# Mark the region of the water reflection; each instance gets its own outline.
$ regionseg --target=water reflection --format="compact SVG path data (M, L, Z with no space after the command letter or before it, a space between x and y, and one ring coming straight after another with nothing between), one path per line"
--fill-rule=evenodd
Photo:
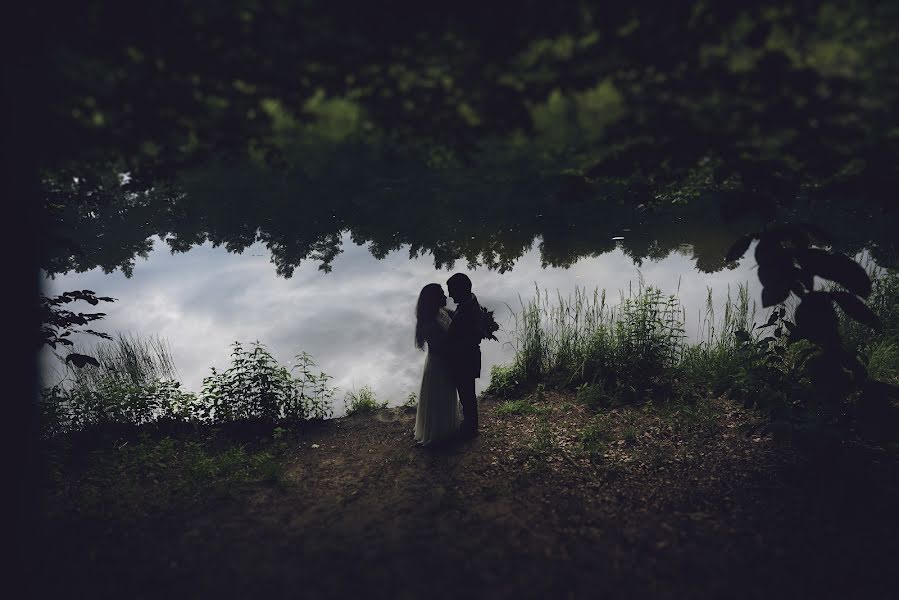
M265 342L278 360L287 365L301 349L313 354L322 370L336 377L334 382L345 390L370 385L379 398L399 405L410 392L417 392L425 355L413 347L414 305L420 286L432 281L444 284L451 271L435 269L431 256L409 259L407 246L376 259L365 245L354 244L349 233L341 236L344 252L334 258L331 273L322 272L312 261L301 264L290 279L278 276L264 243L256 242L238 256L207 242L185 253L170 254L158 240L146 260L137 261L130 280L120 272L107 275L100 269L47 279L45 292L56 293L70 289L95 289L120 300L104 309L109 316L102 322L104 331L125 331L167 338L186 389L197 391L210 367L227 368L232 340ZM576 286L606 288L612 301L638 279L638 270L625 248L614 248L601 255L572 260L568 268L545 266L544 243L538 242L524 252L511 271L461 268L474 281L474 290L483 304L495 310L501 325L509 327L509 310L534 293L535 285L567 296ZM748 281L753 299L759 294L751 257L735 267L711 274L696 270L692 246L682 246L664 258L644 262L640 270L646 282L669 292L677 291L687 311L687 334L696 336L699 312L704 308L708 288L713 288L716 305L721 305L729 287ZM510 360L513 351L509 343L483 342L484 377L478 381L478 392L487 385L490 365ZM335 409L337 415L343 410L340 392ZM509 342L501 331L500 342Z
M213 165L183 173L173 185L136 190L117 179L94 183L96 190L84 191L82 182L63 185L49 197L46 209L54 241L44 258L44 268L53 274L101 268L129 272L136 257L147 256L155 236L163 239L172 250L182 252L208 242L240 253L261 242L280 275L289 277L296 268L310 261L328 271L343 250L347 232L378 258L401 249L413 257L428 255L435 269L462 263L507 272L537 243L542 265L559 267L619 249L635 262L660 259L689 246L693 267L708 273L731 267L723 259L732 243L745 233L761 229L768 219L811 221L835 236L835 249L852 255L866 248L881 266L899 267L899 249L894 231L899 230L899 212L861 206L853 201L812 204L798 201L786 208L774 209L712 194L644 205L610 184L590 183L563 175L530 158L518 163L508 157L466 168L432 167L424 158L413 156L387 158L374 150L348 145L326 150L314 149L325 157L301 155L295 161L299 166L280 173L256 164Z
M704 306L707 287L713 288L719 306L728 288L747 281L757 290L752 254L740 265L725 262L726 251L742 234L762 228L766 219L812 221L835 236L835 250L855 254L865 249L880 266L896 267L899 211L884 213L846 203L794 204L774 214L753 212L720 196L706 195L646 205L608 185L564 175L529 154L487 156L472 167L433 166L425 156L392 155L350 142L298 150L290 169L278 173L255 163L213 164L185 172L170 184L136 190L126 178L58 183L44 206L53 238L44 258L45 271L57 277L48 281L48 293L87 288L120 300L106 309L105 331L124 330L167 337L187 388L197 391L210 366L227 367L230 342L260 340L286 365L301 350L309 351L344 390L369 384L381 398L397 404L417 388L424 358L412 344L413 310L417 292L427 282L444 283L452 269L469 273L479 299L503 318L538 286L567 295L577 286L606 288L612 297L636 280L639 267L648 283L679 294L688 312L688 333L696 334L696 315ZM484 343L484 371L512 356L511 347Z

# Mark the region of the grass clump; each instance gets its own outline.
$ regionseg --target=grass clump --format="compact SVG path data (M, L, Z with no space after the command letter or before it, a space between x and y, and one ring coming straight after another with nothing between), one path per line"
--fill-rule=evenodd
M608 419L604 415L597 418L587 427L580 434L580 439L584 450L593 462L598 462L607 449L610 442L614 440L613 433Z
M526 386L525 374L517 361L509 365L495 365L491 367L490 380L490 384L484 393L501 398L510 398L521 394Z
M598 410L609 406L611 402L611 397L607 394L603 385L591 383L583 383L577 387L576 394L576 400L594 410Z
M553 302L547 293L538 291L533 299L522 303L522 310L515 316L512 337L516 353L513 364L493 371L498 377L497 390L509 389L512 374L526 385L536 385L538 381L557 388L578 389L578 400L597 407L607 405L612 397L632 402L653 398L667 398L677 391L675 384L683 378L683 369L687 348L684 329L684 312L676 296L664 294L656 288L644 285L642 279L636 289L631 288L616 307L607 302L605 291L577 289L568 299L559 295ZM702 347L704 356L694 355L693 360L711 357L715 352L726 355L726 348L717 348L732 330L748 318L748 299L745 306L728 303L724 330ZM741 292L744 299L748 297L745 288Z
M363 386L358 392L350 390L345 394L344 403L347 416L356 414L372 412L378 409L387 407L389 403L378 401L374 393L369 386Z
M547 413L543 413L538 419L534 429L534 434L532 439L528 446L528 450L533 457L539 458L544 460L558 451L560 447L557 435L553 432L550 419Z
M500 402L497 406L496 410L496 414L500 416L522 415L535 414L542 414L546 410L535 405L527 399L519 399L517 400L508 400Z

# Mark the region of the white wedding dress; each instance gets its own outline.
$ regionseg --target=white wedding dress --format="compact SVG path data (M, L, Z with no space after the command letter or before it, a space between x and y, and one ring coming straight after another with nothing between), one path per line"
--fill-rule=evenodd
M428 346L418 403L414 433L415 440L424 446L454 437L462 421L461 405L458 398L455 384L452 377L448 360L445 356L446 340L451 317L445 308L441 308L432 324L425 333Z

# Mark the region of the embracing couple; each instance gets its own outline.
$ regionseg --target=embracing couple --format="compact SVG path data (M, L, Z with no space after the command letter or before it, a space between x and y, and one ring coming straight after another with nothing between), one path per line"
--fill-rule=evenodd
M467 439L478 435L478 411L474 380L480 376L481 366L480 343L482 339L496 339L492 334L498 327L489 312L482 308L472 291L472 282L465 274L456 273L447 280L448 293L456 305L455 312L446 308L447 297L440 285L435 283L427 284L420 292L416 309L417 320L415 334L415 344L420 349L428 348L418 402L414 436L417 443L424 446L451 439L457 436Z

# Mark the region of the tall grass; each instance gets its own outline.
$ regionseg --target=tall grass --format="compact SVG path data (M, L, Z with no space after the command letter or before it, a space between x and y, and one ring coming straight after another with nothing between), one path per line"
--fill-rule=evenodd
M736 331L740 329L752 330L756 309L750 301L747 286L739 286L735 300L728 294L721 316L717 317L709 289L704 315L700 315L700 335L697 343L687 344L685 329L685 312L676 294L666 294L657 288L645 285L641 277L636 287L630 286L617 305L610 305L605 291L578 288L566 298L558 293L552 301L548 292L537 289L534 297L526 301L520 299L521 310L513 315L513 325L510 336L516 354L512 366L496 368L492 374L491 389L507 396L515 387L544 382L560 387L596 386L638 396L667 386L710 367L717 378L726 378L735 361Z
M737 351L739 344L736 334L739 331L754 332L757 309L755 303L750 301L748 288L744 283L737 286L736 299L732 297L729 286L722 310L717 314L714 306L712 289L708 288L705 306L699 315L699 329L696 342L685 346L680 365L682 374L686 384L696 386L706 382L717 393L730 384L734 373L740 366L740 355Z
M167 341L155 336L143 337L119 332L114 338L88 348L74 347L76 351L94 356L99 361L99 366L73 367L60 360L65 368L65 376L53 386L42 390L41 401L45 433L50 435L109 422L143 424L165 417L183 416L191 410L195 397L180 390L179 378Z
M790 395L799 384L796 373L808 351L808 342L791 343L784 322L793 318L790 303L769 329L756 326L757 310L746 285L738 286L734 295L729 287L722 307L714 305L712 289L708 290L705 306L699 311L697 339L688 343L684 330L685 314L676 294L663 294L659 289L644 284L642 277L636 287L629 287L615 306L607 301L606 291L579 289L567 297L557 293L554 298L537 288L534 297L521 303L520 311L514 314L510 336L516 355L511 365L493 367L489 392L512 400L528 388L540 383L559 388L577 388L578 396L594 406L605 406L612 400L669 397L692 399L736 390L752 396ZM837 311L845 349L857 352L866 360L871 377L899 384L899 273L870 269L874 290L866 302L884 324L879 333Z
M95 390L111 381L135 385L145 385L158 380L178 381L180 378L171 355L171 350L167 341L157 336L142 337L132 334L119 332L112 340L101 342L89 348L75 348L76 351L94 356L100 362L100 367L69 368L62 385L68 389Z

